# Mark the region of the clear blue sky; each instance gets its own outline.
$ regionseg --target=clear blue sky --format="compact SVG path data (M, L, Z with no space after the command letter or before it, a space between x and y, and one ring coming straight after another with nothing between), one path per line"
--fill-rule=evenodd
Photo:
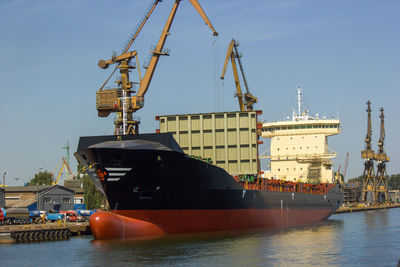
M142 119L141 132L154 132L157 127L155 115L238 110L232 75L230 68L223 84L219 79L228 43L232 37L239 40L248 82L252 92L259 100L258 108L263 110L263 118L269 121L284 119L295 105L295 92L298 85L304 89L306 103L311 112L329 116L338 115L342 123L342 134L329 138L329 146L338 153L335 163L335 169L344 162L346 152L351 153L347 178L361 175L363 167L360 152L366 132L366 100L372 100L373 142L375 150L379 132L378 108L384 107L386 119L386 150L392 161L387 165L389 174L400 173L399 116L400 88L400 1L379 1L358 0L346 1L266 1L258 0L222 1L198 0L221 36L216 39L188 1L181 2L166 45L172 51L170 56L161 58L146 98L145 107L137 114ZM113 130L113 117L98 119L95 104L95 93L110 73L97 67L98 59L108 59L114 51L120 51L151 1L120 0L110 1L2 0L0 4L0 172L8 171L7 184L16 185L14 178L19 177L18 185L28 181L41 168L52 171L65 153L62 147L69 139L72 152L76 151L79 136L111 134ZM149 55L150 46L156 44L172 4L172 0L164 0L158 6L135 44L141 65ZM71 153L72 169L76 170L76 162Z

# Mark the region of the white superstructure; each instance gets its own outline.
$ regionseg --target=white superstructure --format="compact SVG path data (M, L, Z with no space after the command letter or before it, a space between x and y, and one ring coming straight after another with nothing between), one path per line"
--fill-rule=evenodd
M262 136L271 139L270 152L267 157L270 158L270 170L265 173L265 178L281 179L283 180L307 182L321 182L325 183L334 181L332 166L332 160L337 154L328 147L328 136L336 135L340 133L340 121L337 119L329 119L309 116L308 111L302 109L302 93L300 88L297 89L297 112L293 111L292 120L263 123Z

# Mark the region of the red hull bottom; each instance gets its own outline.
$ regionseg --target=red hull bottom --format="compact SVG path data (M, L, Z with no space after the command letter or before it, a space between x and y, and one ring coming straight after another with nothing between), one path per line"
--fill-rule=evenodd
M90 218L90 226L93 234L96 239L117 239L132 238L152 236L159 236L164 234L187 233L218 231L240 229L284 227L306 224L326 219L332 214L333 210L329 209L298 209L294 210L268 209L233 209L231 210L121 210L116 213L106 212L96 212Z

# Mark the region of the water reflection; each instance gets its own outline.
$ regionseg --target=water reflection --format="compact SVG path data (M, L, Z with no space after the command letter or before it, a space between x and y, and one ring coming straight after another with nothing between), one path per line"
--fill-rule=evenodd
M337 257L341 254L340 245L340 239L339 237L343 227L343 220L330 220L316 225L312 225L305 227L299 227L281 231L277 234L271 236L267 235L265 237L271 241L266 243L273 252L274 262L280 266L293 264L300 265L313 265L322 266L331 265L337 261Z
M131 264L154 264L185 265L195 263L201 265L214 265L222 262L226 265L236 266L241 265L253 266L274 265L289 265L293 263L304 265L325 265L334 263L336 257L340 252L337 234L343 226L343 220L330 220L312 225L301 227L297 227L268 231L264 230L248 231L238 231L192 234L180 235L171 235L155 239L115 241L92 241L91 243L98 253L93 254L93 262L104 262L104 264L118 264L122 265Z
M387 209L382 209L384 210L370 211L364 212L364 216L365 224L367 228L382 227L386 227L388 224L388 218L389 210Z

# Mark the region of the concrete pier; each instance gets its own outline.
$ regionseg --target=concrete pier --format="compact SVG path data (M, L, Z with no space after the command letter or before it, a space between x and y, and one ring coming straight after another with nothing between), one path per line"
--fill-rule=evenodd
M400 203L397 203L393 204L386 204L370 206L362 206L346 207L342 207L338 209L335 213L336 214L343 213L358 212L372 210L384 209L395 208L400 208Z
M29 242L45 241L68 240L71 235L77 235L90 234L89 223L87 222L79 222L75 223L69 222L67 223L52 223L40 224L18 225L4 225L0 226L0 243Z

